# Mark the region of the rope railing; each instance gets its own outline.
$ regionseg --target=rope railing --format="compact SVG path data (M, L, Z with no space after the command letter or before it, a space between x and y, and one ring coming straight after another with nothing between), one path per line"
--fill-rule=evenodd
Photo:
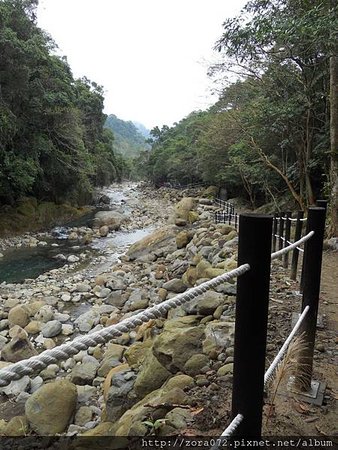
M216 440L216 444L212 446L209 450L219 450L219 449L224 447L225 442L223 442L222 438L227 438L231 437L236 430L237 428L244 418L245 417L241 414L237 414L237 415L231 422L228 426Z
M294 243L290 241L285 239L284 237L277 235L279 234L274 234L275 237L281 239L283 240L281 241L288 243L288 244L292 244ZM299 247L294 247L301 252L305 252L304 251L303 249Z
M305 242L309 239L314 235L314 231L310 231L309 233L297 241L286 247L271 254L271 260L277 259L279 257L287 253L293 249L296 248Z
M297 219L298 218L285 217L274 217L274 220L281 221L279 220L284 220L284 221L288 220L292 222L298 222L296 221L306 222L307 220L306 216L305 218Z
M115 337L120 335L124 332L128 332L143 323L155 318L165 315L169 309L179 306L195 298L210 289L214 288L223 283L241 275L248 271L251 267L247 264L244 264L235 269L205 282L198 286L190 289L186 292L176 296L124 320L119 323L87 335L82 336L60 346L45 351L38 355L25 360L20 361L6 368L0 369L0 387L6 386L13 380L21 378L22 376L31 374L35 371L44 369L50 364L66 359L82 350L104 343Z
M264 386L270 381L272 377L274 372L278 366L279 363L299 329L304 319L310 308L306 306L289 335L280 349L278 353L269 367L265 373L264 378Z

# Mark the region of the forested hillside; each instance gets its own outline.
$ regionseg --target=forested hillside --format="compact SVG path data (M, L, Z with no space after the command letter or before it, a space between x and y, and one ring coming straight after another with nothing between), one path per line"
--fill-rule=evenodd
M104 129L105 116L103 112L103 91L101 87L87 79L74 79L66 58L60 58L53 52L55 45L51 38L36 25L36 12L37 0L0 0L0 204L15 204L20 197L28 195L38 199L58 202L69 201L75 204L82 204L89 199L93 186L107 184L113 180L119 178L123 164L120 158L116 158L113 151L113 135L108 129Z
M156 128L152 130L153 145L148 164L148 176L157 184L167 181L201 181L226 185L231 196L245 196L254 207L267 202L279 203L283 196L294 202L295 206L302 208L314 202L317 197L329 197L334 190L337 172L337 142L332 145L332 139L338 134L333 105L337 94L337 87L333 79L337 64L337 5L333 2L274 0L254 0L247 3L239 17L225 20L224 33L215 46L223 61L210 69L210 74L222 80L224 86L219 99L208 111L196 111L172 127ZM330 116L331 120L331 149L330 144Z
M116 115L112 114L107 117L105 124L105 127L109 129L113 132L114 136L114 149L125 158L133 158L139 155L143 151L149 150L149 144L146 143L144 135L140 132L138 128L133 122L119 119ZM142 131L146 132L147 131L144 126ZM143 126L140 123L139 126Z

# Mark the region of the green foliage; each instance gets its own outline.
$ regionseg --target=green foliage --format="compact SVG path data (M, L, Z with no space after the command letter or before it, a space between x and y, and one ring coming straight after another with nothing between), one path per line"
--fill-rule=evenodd
M211 68L210 74L225 77L225 86L218 101L208 111L193 113L171 128L165 127L152 130L153 144L148 164L148 176L157 184L174 180L182 183L201 180L211 184L226 185L230 196L245 196L254 207L272 200L276 203L278 197L287 194L302 208L312 203L322 195L329 168L329 126L328 97L329 75L328 62L333 46L331 27L337 24L337 7L330 7L329 2L298 0L251 0L245 7L240 16L224 21L224 34L215 46L224 57L223 62ZM233 71L241 77L233 82Z
M0 51L1 55L0 90L0 203L15 203L21 196L32 195L42 200L50 200L60 203L66 200L76 203L82 203L88 201L94 185L107 184L120 176L120 169L116 161L113 149L113 136L103 129L105 118L103 111L103 92L101 87L85 78L80 80L74 80L66 58L61 58L50 53L56 46L49 36L35 25L37 0L0 0Z

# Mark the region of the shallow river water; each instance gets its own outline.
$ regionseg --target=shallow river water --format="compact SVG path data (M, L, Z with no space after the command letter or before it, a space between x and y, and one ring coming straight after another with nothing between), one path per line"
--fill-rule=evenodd
M72 254L77 254L86 250L90 252L93 257L103 253L107 256L104 265L110 266L111 262L116 261L129 245L141 239L150 233L155 228L151 227L129 230L123 230L112 233L105 238L95 239L90 245L78 244L68 240L67 238L70 227L86 226L91 226L96 211L93 212L79 219L55 228L52 232L55 236L54 238L42 239L48 244L44 246L17 248L12 248L4 252L4 256L0 260L0 283L4 281L11 283L19 283L28 278L36 278L41 274L52 269L58 268L65 264L65 261L55 258L57 254L62 254L66 257ZM110 204L104 209L109 210L109 209L119 207L127 214L131 214L133 204L138 203L137 196L138 193L135 185L127 184L117 187L110 187L104 190L104 194L110 198Z

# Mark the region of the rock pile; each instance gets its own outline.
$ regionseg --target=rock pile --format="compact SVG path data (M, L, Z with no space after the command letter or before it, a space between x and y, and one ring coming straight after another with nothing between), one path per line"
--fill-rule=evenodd
M2 390L3 400L14 399L22 408L22 413L9 420L0 420L0 434L11 435L13 428L13 420L22 421L22 435L29 429L40 435L58 433L96 435L146 435L149 431L149 419L166 419L161 433L166 435L177 432L192 420L188 391L193 387L228 382L232 376L235 286L235 281L223 285L178 308L169 311L168 318L152 320L129 333L125 333L106 345L99 344L63 361L58 365L52 364L38 374L15 381ZM146 208L139 200L133 211L134 223L151 223L159 218L168 224L131 246L121 260L103 272L93 274L87 269L74 272L68 267L55 270L20 285L0 285L0 343L2 366L27 358L80 334L94 332L121 320L236 267L237 233L231 226L213 223L209 212L212 207L208 198L180 198L168 191L157 194L156 203ZM110 227L105 217L99 225ZM168 408L154 408L160 404L167 404ZM146 187L144 196L151 197ZM169 207L175 199L176 208ZM5 401L3 411L7 410Z

